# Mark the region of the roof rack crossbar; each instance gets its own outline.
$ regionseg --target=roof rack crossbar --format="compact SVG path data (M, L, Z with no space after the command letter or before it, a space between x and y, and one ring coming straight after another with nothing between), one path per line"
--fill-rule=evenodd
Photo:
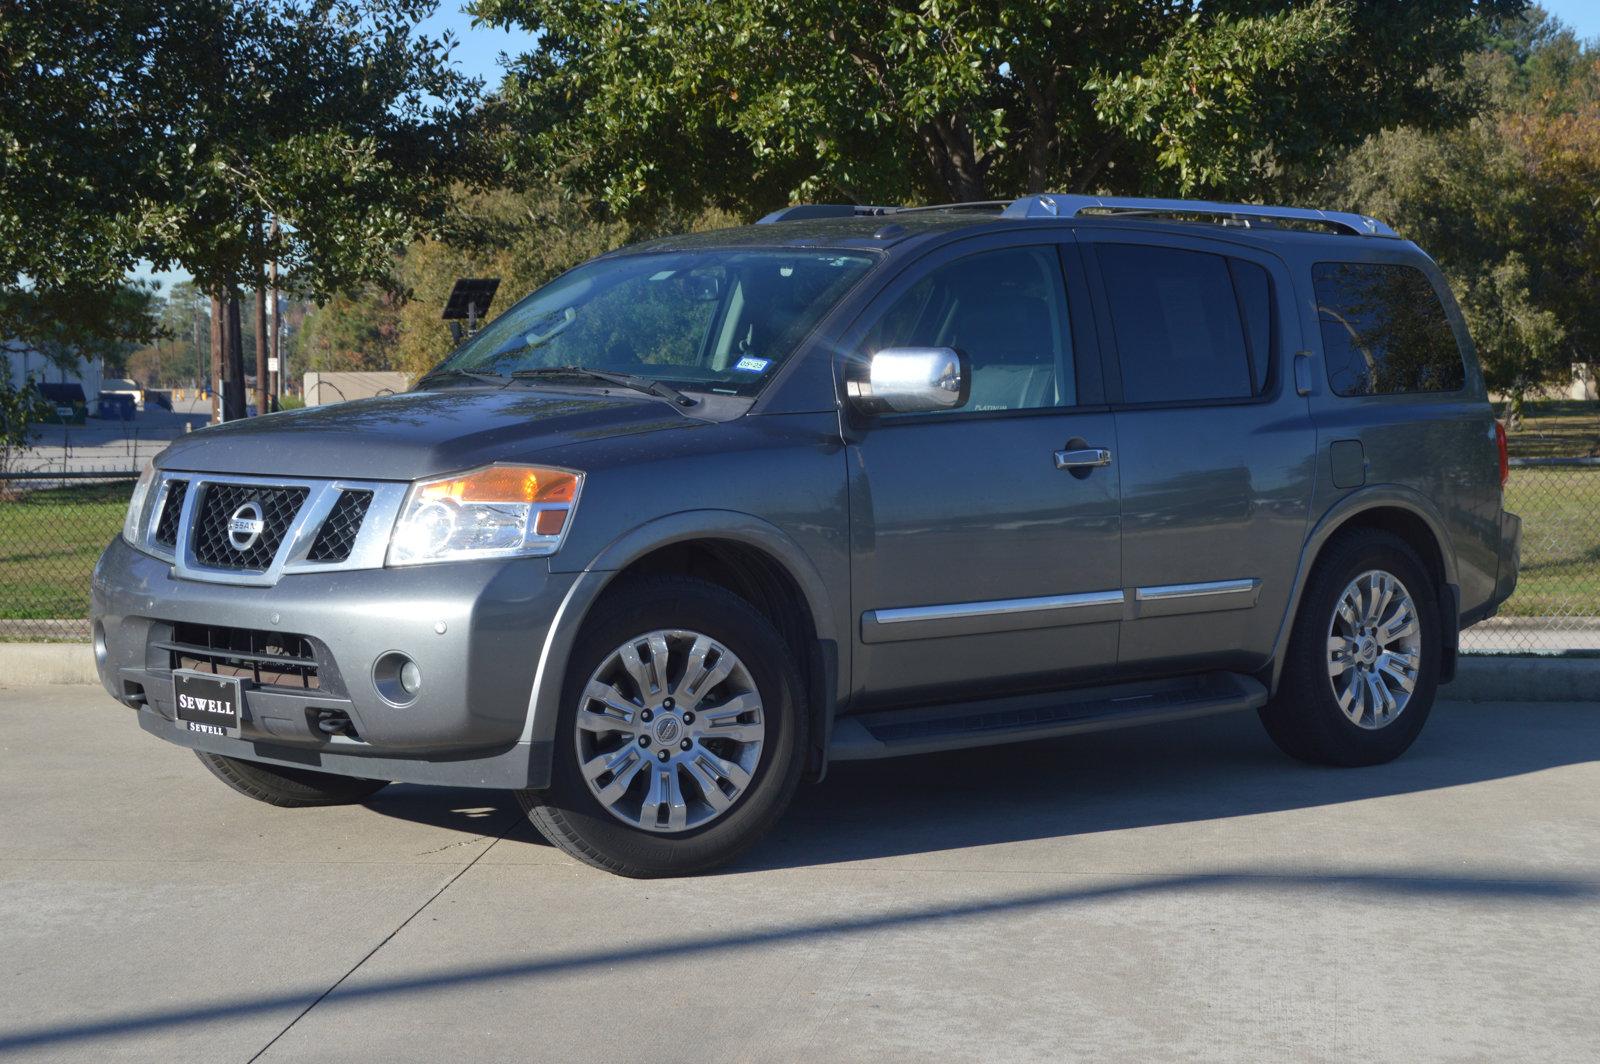
M1086 213L1131 214L1184 214L1213 216L1238 220L1247 223L1252 219L1293 221L1325 225L1351 235L1399 239L1399 234L1381 220L1354 213L1290 207L1237 204L1190 200L1127 197L1105 197L1047 193L1022 197L1011 202L1002 214L1007 217L1026 218L1072 218Z
M894 206L846 204L798 204L776 210L760 218L756 224L769 224L786 221L831 218L883 216L894 213L901 208Z

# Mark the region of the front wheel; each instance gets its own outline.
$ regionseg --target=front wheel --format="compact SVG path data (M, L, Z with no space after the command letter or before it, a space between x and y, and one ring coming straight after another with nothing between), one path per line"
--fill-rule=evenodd
M1302 598L1277 694L1259 713L1270 736L1286 754L1314 763L1343 766L1374 765L1395 759L1409 747L1423 727L1435 698L1442 647L1442 620L1436 587L1427 569L1409 545L1391 533L1363 529L1339 536L1319 561Z
M617 874L640 878L692 874L728 861L767 831L787 807L802 772L807 730L799 677L786 643L763 614L727 590L700 580L673 577L632 580L609 592L581 633L570 660L556 740L551 785L547 790L518 792L531 821L551 843L579 860Z

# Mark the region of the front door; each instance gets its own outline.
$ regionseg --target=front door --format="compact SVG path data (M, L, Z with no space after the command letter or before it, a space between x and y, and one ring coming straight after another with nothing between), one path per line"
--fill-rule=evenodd
M1115 424L1102 402L1099 363L1080 258L1070 233L1056 238L1031 234L964 241L931 256L887 289L865 316L849 349L864 354L890 347L951 347L969 356L972 378L969 401L957 411L850 417L853 606L858 624L853 673L858 705L878 705L990 696L1023 686L1052 687L1109 671L1115 664L1122 595Z

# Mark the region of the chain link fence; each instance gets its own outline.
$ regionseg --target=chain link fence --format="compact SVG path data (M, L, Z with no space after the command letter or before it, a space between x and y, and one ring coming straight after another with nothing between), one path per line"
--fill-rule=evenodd
M1600 653L1600 458L1538 458L1513 460L1505 492L1505 508L1523 518L1523 535L1518 590L1501 608L1499 616L1475 626L1462 634L1462 649L1467 653L1515 654Z
M123 469L81 469L66 473L23 472L0 475L0 640L87 641L90 578L97 556L121 529L137 471Z
M1469 653L1600 653L1600 459L1528 459L1514 462L1506 492L1506 507L1524 518L1522 565L1518 590L1495 617L1463 633L1462 648ZM86 640L90 573L101 550L120 529L137 470L125 467L118 469L80 469L68 474L32 472L0 476L0 640Z

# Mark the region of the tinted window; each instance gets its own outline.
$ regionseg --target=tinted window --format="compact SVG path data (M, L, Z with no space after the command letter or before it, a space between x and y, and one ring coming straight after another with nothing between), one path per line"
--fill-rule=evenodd
M1337 394L1347 396L1459 390L1465 382L1460 350L1437 295L1426 275L1412 266L1358 263L1318 263L1312 269L1329 384Z
M1255 393L1242 320L1227 257L1164 247L1100 244L1097 252L1112 317L1126 403L1246 398Z
M1229 262L1245 325L1245 335L1251 360L1253 385L1257 393L1264 391L1270 374L1270 360L1273 317L1270 281L1266 270L1261 265L1230 257Z
M952 347L967 353L972 369L972 385L966 411L1021 410L1076 402L1069 322L1058 258L1054 247L1008 249L971 256L936 268L896 299L874 327L863 349L869 354L890 347Z

